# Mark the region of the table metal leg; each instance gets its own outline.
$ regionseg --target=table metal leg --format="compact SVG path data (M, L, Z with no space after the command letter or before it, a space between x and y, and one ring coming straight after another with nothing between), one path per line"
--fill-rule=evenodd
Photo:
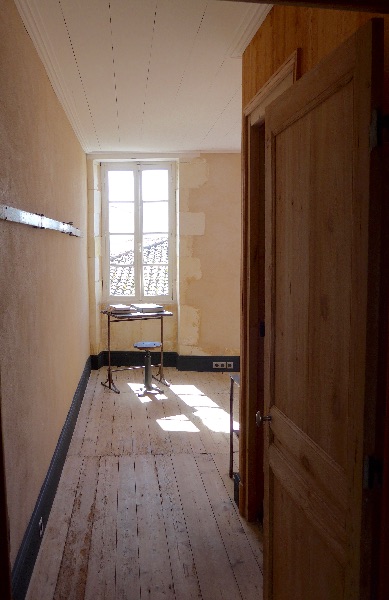
M161 324L161 332L160 336L161 342L161 355L159 369L157 375L157 377L154 376L155 379L168 386L170 386L170 382L167 381L164 377L164 360L163 355L164 357L163 342L164 335L163 324L163 317L160 318Z
M108 363L107 378L105 382L101 382L101 384L109 389L114 391L114 392L119 394L121 392L120 391L113 382L111 364L111 349L110 351L111 343L111 336L110 331L111 323L110 316L109 314L107 315L108 319Z

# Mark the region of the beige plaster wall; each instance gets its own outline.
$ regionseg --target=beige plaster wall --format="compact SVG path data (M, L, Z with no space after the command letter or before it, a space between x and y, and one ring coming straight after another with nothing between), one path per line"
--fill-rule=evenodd
M240 355L240 271L241 247L241 154L204 154L193 160L180 163L179 186L180 203L179 210L179 314L177 347L180 355Z
M11 0L0 0L0 203L37 213L62 221L71 221L85 233L83 238L70 237L57 232L37 229L0 220L0 347L2 432L4 440L12 564L15 558L34 507L89 353L89 330L86 231L86 163L85 156L55 96L44 70Z

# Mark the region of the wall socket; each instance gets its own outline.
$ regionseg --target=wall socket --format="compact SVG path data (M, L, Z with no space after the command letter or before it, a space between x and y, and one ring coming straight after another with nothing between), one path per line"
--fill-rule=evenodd
M234 366L234 365L233 361L226 361L228 362L222 361L215 361L211 364L213 365L213 369L226 369L233 370Z

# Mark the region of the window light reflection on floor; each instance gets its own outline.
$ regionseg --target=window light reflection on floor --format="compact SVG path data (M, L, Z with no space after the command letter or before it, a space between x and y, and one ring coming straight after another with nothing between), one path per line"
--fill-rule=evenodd
M180 385L178 384L176 385L171 385L170 388L175 394L181 397L181 395L185 395L200 396L204 395L196 386L187 384Z
M192 408L195 409L194 416L200 418L205 426L212 431L216 432L229 433L230 429L230 418L228 413L218 406L219 405L202 393L199 389L192 385L172 385L170 389L185 403ZM239 423L234 421L233 426L235 431L239 429Z
M182 394L177 396L190 407L202 407L215 408L219 408L218 404L216 403L208 397L204 395L186 395Z
M141 403L147 403L153 401L151 400L156 400L160 401L168 399L166 395L162 393L160 394L156 394L152 392L148 394L142 395L139 396L144 388L144 383L130 383L129 381L128 385L131 389L138 397Z
M204 394L199 389L192 385L171 385L170 390L176 395L189 407L194 410L189 417L195 417L201 420L204 425L210 430L214 432L229 433L230 429L230 418L229 414L210 398ZM198 428L186 414L177 414L177 415L165 417L155 420L164 431L175 432L201 432ZM167 396L163 394L151 394L143 396L137 396L142 403L147 403L153 400L168 400ZM144 387L142 383L127 383L133 392L138 395ZM233 425L235 431L239 429L239 423L234 420Z
M193 432L199 432L199 429L191 422L187 416L182 414L178 414L178 415L157 419L157 422L164 431L168 431Z
M230 418L228 413L224 410L218 407L218 408L199 407L194 413L195 416L201 419L205 426L209 428L211 431L223 433L229 433L230 429ZM234 428L235 430L239 428L239 424L236 422L234 422Z

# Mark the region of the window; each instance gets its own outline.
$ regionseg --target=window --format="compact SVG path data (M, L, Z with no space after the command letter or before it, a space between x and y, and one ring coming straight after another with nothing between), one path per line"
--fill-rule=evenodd
M102 172L104 210L105 254L104 295L109 297L109 301L115 300L128 301L173 301L173 292L174 245L175 239L174 231L175 217L174 202L175 192L174 177L175 171L173 163L102 163Z

